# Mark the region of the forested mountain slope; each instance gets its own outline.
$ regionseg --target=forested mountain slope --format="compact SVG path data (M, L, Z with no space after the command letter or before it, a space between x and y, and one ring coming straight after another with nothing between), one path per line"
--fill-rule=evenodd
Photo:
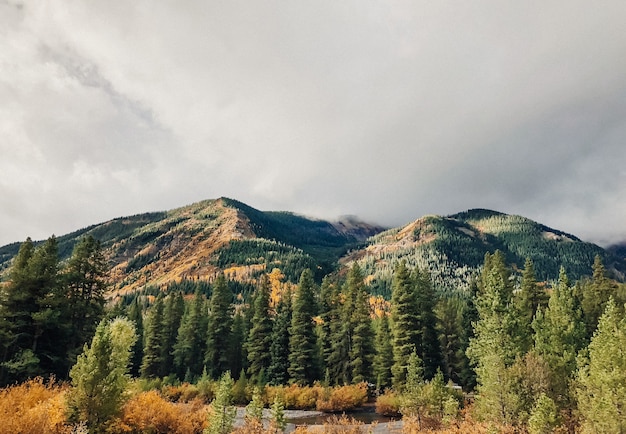
M200 202L173 210L119 218L89 227L58 238L61 260L68 258L76 242L83 236L90 235L101 241L105 256L112 269L111 276L112 289L122 294L147 285L161 285L185 279L211 279L218 271L224 271L235 280L246 281L268 269L279 267L289 280L295 282L304 268L316 269L319 275L330 272L340 256L369 236L380 232L382 228L350 219L334 223L312 219L286 212L262 212L235 200L222 198ZM0 248L0 269L6 271L19 248L19 242Z
M572 279L591 274L591 266L596 255L600 256L616 279L624 280L625 264L618 257L594 244L585 242L572 235L548 227L524 217L482 209L475 209L445 217L432 215L423 217L403 227L388 230L371 238L365 248L352 252L341 260L345 265L356 261L361 265L374 292L388 296L394 264L405 259L408 264L430 270L434 285L440 293L463 292L467 289L472 276L476 274L486 252L502 251L514 270L522 270L526 256L533 260L538 279L548 280L557 279L561 264Z

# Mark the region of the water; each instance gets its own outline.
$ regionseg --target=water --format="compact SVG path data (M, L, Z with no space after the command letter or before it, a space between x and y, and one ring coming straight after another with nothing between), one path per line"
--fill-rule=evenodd
M350 411L343 413L328 413L320 415L294 419L287 419L287 422L297 425L321 425L329 421L334 416L340 417L344 414L348 417L356 420L365 424L370 424L376 422L381 423L390 422L394 420L398 420L398 418L393 418L375 413L374 408L372 407Z

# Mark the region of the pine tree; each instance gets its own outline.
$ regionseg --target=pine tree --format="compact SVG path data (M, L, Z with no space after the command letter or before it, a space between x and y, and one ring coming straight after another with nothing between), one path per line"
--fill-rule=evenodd
M352 326L349 316L353 313L354 301L352 297L347 295L347 290L340 291L338 286L332 285L330 294L331 300L330 310L327 315L328 323L327 329L329 334L327 343L325 343L326 356L325 361L325 378L328 383L333 385L348 384L351 376L349 352L350 350L350 341Z
M131 349L136 339L133 323L126 319L118 318L112 321L102 320L98 327L89 347L85 344L83 352L78 358L70 373L72 381L72 387L68 393L67 403L71 421L85 421L90 433L105 432L107 422L118 413L126 397L125 392L128 380L128 366L131 354Z
M593 272L591 281L583 284L583 290L581 303L585 322L587 326L587 337L590 339L597 326L600 317L604 311L606 304L611 296L615 297L616 291L616 284L606 276L607 272L600 256L596 255L593 263L592 272Z
M319 309L319 314L321 321L319 328L319 343L322 366L322 370L330 378L330 373L332 346L334 341L332 333L332 329L333 325L340 322L339 313L339 300L337 286L326 276L322 281L320 290Z
M210 312L207 333L207 337L206 352L204 360L209 373L213 378L217 378L230 368L230 363L229 354L232 323L232 306L233 296L232 292L228 286L224 275L220 274L215 281L209 307Z
M140 371L143 358L143 340L144 336L143 317L142 309L139 304L138 297L135 296L128 310L128 319L134 323L137 338L134 345L133 345L130 363L130 373L133 377L137 377L140 375Z
M381 318L376 335L375 342L376 353L373 360L373 370L376 381L377 390L382 390L391 386L391 369L393 362L393 358L390 356L393 354L393 350L391 338L391 333L389 327L389 320L387 315L383 315Z
M226 371L221 377L215 399L211 402L211 411L209 414L208 427L204 429L204 434L229 434L232 430L236 414L236 409L232 405L232 391L234 383L230 373Z
M546 295L542 288L537 283L533 262L530 258L526 258L521 282L520 293L517 299L518 300L519 322L522 335L523 352L529 351L532 346L533 336L532 322L539 307L545 305L546 299Z
M403 260L395 269L392 282L391 313L391 329L392 335L393 357L394 362L392 367L393 383L394 387L401 387L406 378L406 371L408 366L409 358L416 347L419 337L420 328L417 313L417 302L413 286L413 281L405 262Z
M290 337L289 344L289 363L288 372L291 379L294 383L301 385L307 385L312 383L317 377L316 342L315 325L313 319L316 313L316 307L312 271L308 270L303 271L297 289L293 306L292 320L289 332Z
M347 296L353 300L351 304L353 307L351 311L346 313L345 322L350 324L351 332L349 352L351 381L356 383L371 380L373 375L372 370L372 364L375 351L373 346L374 336L371 320L368 292L363 280L363 276L359 266L355 263L348 273L347 290Z
M552 384L550 397L560 408L569 407L571 403L569 392L569 385L576 368L576 356L584 344L585 329L581 319L582 315L576 304L565 270L561 266L558 285L551 294L547 308L543 311L539 311L533 324L535 332L535 348L538 354L548 363L552 376Z
M272 322L269 309L270 285L268 277L264 276L261 281L260 285L257 289L257 293L254 302L254 314L252 320L252 327L249 334L247 342L248 373L252 379L259 379L260 374L267 371L271 362L270 348L271 342Z
M580 357L578 362L577 385L578 410L582 416L582 424L583 432L596 433L626 433L626 418L624 414L626 407L626 358L624 353L626 346L626 318L619 313L612 299L608 300L604 313L599 320L597 330L588 347L588 357Z
M179 328L184 314L185 305L182 293L179 291L175 294L171 294L166 297L163 314L163 328L164 340L162 348L163 365L163 371L165 375L173 374L175 370L173 350L175 345Z
M510 279L510 273L504 261L504 256L497 250L493 255L486 254L481 277L480 293L476 301L479 318L475 325L475 335L470 341L468 355L475 367L478 381L476 403L479 414L483 417L498 423L509 424L516 421L519 408L519 397L515 394L514 379L510 369L517 357L521 356L518 342L514 337L517 324L511 304L513 288Z
M163 316L164 310L164 303L162 295L159 295L149 311L145 331L145 339L144 354L141 367L141 376L147 378L163 377L167 374L164 372L165 364L165 352L163 348L166 338Z
M108 267L102 251L100 242L90 235L81 239L74 247L72 255L63 271L62 279L66 290L66 308L63 314L68 322L68 344L67 351L69 363L74 363L77 354L85 343L91 339L96 327L104 315L104 306L105 302L104 295L107 288L106 282L108 271Z
M63 303L58 274L58 250L56 238L52 236L42 246L35 248L29 238L21 246L10 273L10 282L0 299L1 327L0 334L3 338L0 348L0 385L5 381L22 381L34 375L50 374L65 375L67 371L63 364L64 352L59 343L63 338L63 319L59 312Z
M423 363L424 369L424 376L428 379L433 378L438 369L442 367L442 356L436 329L437 320L434 309L436 304L437 298L431 282L429 273L416 268L412 277L414 281L414 287L418 316L419 334L416 349Z
M439 337L440 346L442 353L444 370L446 377L458 384L464 384L465 380L463 376L469 369L469 361L465 353L468 343L467 333L465 327L471 328L471 323L465 323L465 313L467 309L467 301L456 297L452 297L439 300L435 310L437 318L437 326Z
M277 313L273 323L272 329L270 349L270 365L267 372L269 384L278 385L286 384L289 378L288 370L289 362L289 330L292 320L291 297L291 291L287 290L283 295L276 307Z
M190 378L197 378L202 374L206 340L207 321L208 317L204 313L204 307L205 299L200 291L196 291L193 299L187 303L177 334L176 342L173 349L174 363L179 378L183 378L189 371Z
M246 342L246 326L245 315L239 308L233 318L230 334L230 339L227 353L228 355L228 369L233 373L241 372L245 374L247 367L247 358L245 350Z

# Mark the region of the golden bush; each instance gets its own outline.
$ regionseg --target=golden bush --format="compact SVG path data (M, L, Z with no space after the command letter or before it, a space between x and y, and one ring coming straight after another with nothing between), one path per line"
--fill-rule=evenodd
M387 391L382 395L378 395L376 402L376 413L387 416L400 416L400 401L399 396L392 391Z
M141 433L164 434L168 433L179 434L194 434L201 433L206 424L207 416L207 411L204 404L198 400L186 404L181 403L177 404L170 402L161 396L158 392L154 390L137 394L126 403L122 410L122 415L111 425L111 433Z
M71 427L67 421L65 410L65 388L55 384L53 380L45 384L43 379L37 378L18 385L13 386L0 390L0 434L12 434L16 433L27 434L63 434L71 432Z
M328 395L324 394L319 397L316 404L317 410L328 412L337 412L349 410L362 406L367 400L367 384L364 382L354 385L347 385L331 389Z

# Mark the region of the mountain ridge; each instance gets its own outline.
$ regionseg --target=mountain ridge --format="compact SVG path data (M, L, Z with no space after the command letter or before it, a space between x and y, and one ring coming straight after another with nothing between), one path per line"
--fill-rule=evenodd
M626 272L626 260L594 244L584 242L575 236L520 216L479 208L445 216L427 215L400 227L388 229L364 222L353 216L346 216L333 221L311 218L286 211L261 211L235 199L222 197L202 201L167 211L152 212L114 219L84 228L59 237L59 254L62 260L70 256L74 244L81 236L90 235L101 241L105 256L111 267L111 280L113 291L121 295L150 285L161 286L184 280L212 280L217 273L224 272L232 279L243 282L254 281L259 274L279 267L287 280L295 283L304 268L312 268L318 279L340 267L356 262L361 265L375 293L388 295L392 270L396 262L403 260L431 271L435 287L439 292L464 291L482 263L485 253L502 250L515 271L521 268L526 257L532 257L540 280L556 279L560 265L564 265L571 278L575 279L589 273L594 255L599 254L616 277L622 281ZM5 276L11 260L19 248L19 242L0 247L0 270Z

